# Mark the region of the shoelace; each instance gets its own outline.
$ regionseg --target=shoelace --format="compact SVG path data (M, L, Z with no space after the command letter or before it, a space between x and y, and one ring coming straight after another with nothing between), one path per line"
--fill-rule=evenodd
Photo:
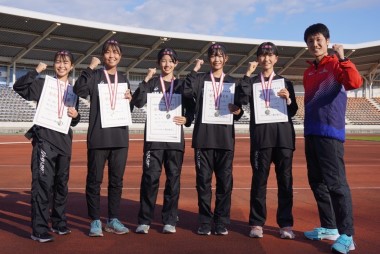
M101 222L97 220L93 222L92 225L94 227L100 228L101 227L100 223Z
M112 223L114 227L120 229L124 228L123 224L117 219L114 219Z
M345 247L348 251L353 241L350 239L344 239L341 237L342 238L338 238L337 243L339 243L343 245L344 247L345 245Z
M319 233L324 234L327 232L326 228L315 228L314 230Z

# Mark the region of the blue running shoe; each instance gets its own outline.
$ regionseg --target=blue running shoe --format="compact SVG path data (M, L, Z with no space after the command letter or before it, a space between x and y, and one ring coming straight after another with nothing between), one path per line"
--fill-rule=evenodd
M117 218L113 218L108 221L106 226L105 227L105 231L108 232L118 234L124 234L129 233L129 229L124 226Z
M90 229L89 236L92 237L99 237L103 236L102 229L102 224L100 220L93 220L90 225Z
M323 239L330 240L336 240L339 236L338 230L336 229L329 229L321 227L317 228L314 228L314 230L304 232L305 237L311 240L325 240Z
M355 245L352 236L348 236L345 234L343 234L339 236L339 237L334 243L332 246L332 252L335 253L344 254L349 253L350 250L355 250Z

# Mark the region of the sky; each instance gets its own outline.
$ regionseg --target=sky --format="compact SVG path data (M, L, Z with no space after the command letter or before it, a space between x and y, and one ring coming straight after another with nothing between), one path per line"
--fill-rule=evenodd
M303 42L303 33L310 24L323 23L329 27L331 43L354 44L380 40L379 24L380 6L380 0L268 0L264 1L254 0L101 0L0 0L0 6L12 7L67 17L127 26L175 32L247 38L252 39L296 41Z

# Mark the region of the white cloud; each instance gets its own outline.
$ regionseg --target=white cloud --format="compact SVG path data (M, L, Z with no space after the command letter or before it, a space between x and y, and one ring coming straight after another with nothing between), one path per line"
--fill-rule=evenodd
M2 5L64 16L97 21L121 25L132 26L170 31L212 34L223 34L234 28L236 20L240 15L247 15L255 11L255 4L256 0L222 0L211 0L207 1L201 0L186 1L180 0L145 0L147 1L121 0L102 1L78 0L55 1L47 0L33 0L33 6L29 0L0 0L0 4Z
M48 13L57 15L120 25L179 32L221 35L232 33L239 27L240 29L261 24L269 24L274 25L278 22L297 18L297 16L310 13L322 15L326 10L344 12L345 9L358 8L379 5L378 0L322 0L318 1L310 0L269 0L265 1L251 0L194 0L190 1L176 0L65 0L33 0L33 3L28 0L0 0L1 5Z

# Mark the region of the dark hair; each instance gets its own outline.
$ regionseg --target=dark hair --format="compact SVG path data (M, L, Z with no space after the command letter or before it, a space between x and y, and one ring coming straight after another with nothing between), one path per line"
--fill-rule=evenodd
M262 55L273 54L277 56L278 56L278 50L275 44L271 42L263 42L258 48L257 53L256 51L256 56L258 57Z
M221 54L225 56L227 55L227 50L225 46L221 44L217 43L216 43L212 45L208 48L208 58L209 58L213 55Z
M56 53L54 59L54 61L56 61L60 58L65 58L67 56L70 60L73 65L74 63L74 57L72 53L67 50L61 50L57 52Z
M159 64L164 55L169 55L171 59L173 62L177 62L178 60L177 54L175 50L170 48L165 48L163 49L162 49L158 52L157 57L157 63Z
M321 23L317 23L310 26L305 30L304 35L304 40L307 44L307 40L309 36L311 36L315 35L319 33L323 35L326 39L329 39L330 37L329 30L326 25L325 25Z
M102 55L104 55L110 46L112 49L116 49L119 53L121 56L122 52L122 51L119 44L116 40L110 39L112 40L108 40L103 44L102 51Z

